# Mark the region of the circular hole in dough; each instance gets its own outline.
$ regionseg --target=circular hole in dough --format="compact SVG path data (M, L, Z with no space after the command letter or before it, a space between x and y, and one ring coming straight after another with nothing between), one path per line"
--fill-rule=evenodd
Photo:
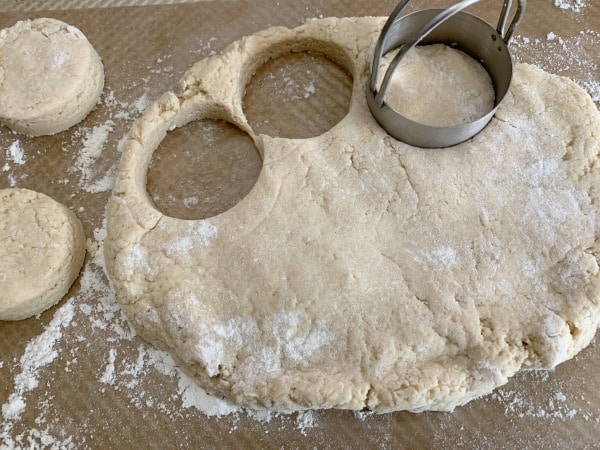
M244 111L250 125L256 133L285 138L309 138L323 134L343 119L349 110L353 84L353 77L347 68L320 52L299 51L287 53L269 60L258 69L247 85L243 102Z
M230 209L245 197L256 183L262 167L262 161L252 139L238 128L222 120L203 119L191 122L180 128L170 131L153 154L151 163L148 169L146 188L156 207L163 213L169 216L182 219L203 219L217 215Z
M61 204L46 195L26 189L0 189L0 320L19 320L33 316L51 307L64 297L80 272L85 256L85 238L82 226L75 214Z
M54 134L65 130L83 120L96 105L102 92L104 83L104 72L100 57L80 30L59 20L48 18L20 21L11 27L0 31L0 121L13 130L22 133L36 136Z
M462 51L443 44L435 44L424 46L417 46L407 53L394 72L384 101L395 110L407 118L425 125L443 127L473 122L491 111L494 106L495 94L491 78L485 68L477 61ZM397 51L393 51L384 56L379 74L381 80Z

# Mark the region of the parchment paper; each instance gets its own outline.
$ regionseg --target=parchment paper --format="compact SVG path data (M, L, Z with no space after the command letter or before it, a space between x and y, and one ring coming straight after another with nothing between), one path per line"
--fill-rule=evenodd
M30 447L32 442L43 448L267 448L529 448L596 448L600 434L599 347L594 344L552 372L522 373L494 393L448 413L400 413L372 416L344 411L322 411L286 417L240 413L219 418L205 416L195 405L203 404L187 379L173 368L167 358L134 336L118 309L101 268L101 254L94 251L103 238L103 221L112 178L119 156L118 143L143 108L166 90L178 90L177 79L197 60L220 51L232 41L272 25L297 26L309 17L388 15L396 2L220 0L190 4L73 10L2 13L0 27L12 25L16 20L43 16L56 17L82 29L102 57L107 77L102 103L84 122L62 134L31 139L0 127L0 188L15 186L40 190L72 208L82 220L90 245L86 267L66 298L39 317L17 322L0 322L0 405L20 397L26 405L18 421L3 419L0 444ZM219 123L197 123L171 134L156 152L149 174L148 190L158 206L170 214L185 217L209 216L229 207L250 190L260 169L260 159L243 133ZM584 0L582 8L567 0L530 0L524 21L511 48L516 59L536 63L550 71L573 78L599 99L600 6L597 0ZM307 59L278 60L270 86L268 72L250 88L248 105L257 124L272 122L281 128L268 106L275 102L288 110L286 133L309 132L312 125L335 123L339 109L343 110L350 81L332 64L321 61L322 71L315 75L319 61L307 77L301 70ZM485 2L471 10L494 24L501 2ZM333 78L337 81L318 94L293 100L297 92L312 94L310 83ZM20 165L11 160L9 149L15 144L24 150L25 163ZM418 7L443 7L449 2L423 1ZM47 358L31 362L35 347ZM23 377L37 380L37 386L24 387Z

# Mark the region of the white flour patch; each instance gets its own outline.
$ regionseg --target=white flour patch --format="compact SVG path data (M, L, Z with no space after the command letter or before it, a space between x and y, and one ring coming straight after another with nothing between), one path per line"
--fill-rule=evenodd
M197 385L193 379L179 369L172 358L168 353L144 344L138 347L138 353L134 362L124 359L120 365L116 365L113 374L113 384L115 389L123 392L129 397L131 402L138 407L145 406L151 408L156 408L164 412L169 412L171 419L182 414L182 410L166 408L160 399L154 398L144 389L143 385L148 377L155 377L157 373L177 380L177 393L183 410L193 409L211 417L219 417L240 412L239 408L226 401L210 395Z
M317 427L318 425L316 418L316 414L315 411L303 411L297 413L296 420L296 427L302 435L306 436L309 429Z
M199 204L199 200L197 196L190 196L192 197L187 197L183 199L183 203L185 207L189 209Z
M81 175L79 187L87 192L92 193L104 192L110 189L113 183L112 178L105 175L100 181L95 181L96 177L96 173L94 169L94 165L102 155L104 149L109 135L113 129L115 124L110 120L103 124L94 127L86 132L83 137L81 150L74 164L73 169L79 171ZM115 167L111 168L114 177Z
M114 384L115 372L115 367L116 349L113 348L109 350L108 361L103 374L102 375L99 380L102 383L111 385Z
M201 39L195 49L191 51L193 54L201 56L213 56L218 53L212 48L212 44L217 41L217 37L212 37L205 42Z
M52 62L53 69L58 70L69 60L70 56L71 55L67 52L62 51L64 52L56 52L56 53L53 59L53 64Z
M376 415L375 414L373 411L354 411L353 413L355 417L359 420L363 421L367 420L372 417Z
M116 112L120 112L122 110L127 109L130 103L119 100L116 96L115 92L109 88L105 88L105 94L103 95L102 102L108 109L112 111L117 110Z
M581 86L589 93L592 99L596 104L600 104L600 81L592 80L585 80L580 82Z
M12 142L12 143L6 151L6 155L7 159L17 165L22 165L26 163L24 151L20 141L17 140Z
M168 257L172 257L181 256L188 254L192 250L193 246L193 240L188 236L181 236L173 239L167 244L166 253Z
M457 251L453 248L448 246L439 246L426 254L425 256L429 262L433 263L434 267L439 268L449 268L456 264L458 259L458 255Z
M314 82L310 81L307 85L304 86L304 93L303 98L307 99L316 93L316 88Z
M186 232L180 236L176 236L168 242L165 249L167 256L172 257L181 257L187 255L197 246L206 247L211 245L218 233L218 228L209 220L204 220L200 221L195 221L188 224ZM164 229L167 225L162 221L159 226Z
M214 396L207 394L203 389L199 387L193 379L183 372L179 370L177 371L178 381L178 390L181 397L183 408L194 408L210 417L211 416L221 417L227 415L240 412L240 408L226 401Z
M87 183L84 188L88 193L94 194L108 191L112 189L116 175L117 165L115 164L108 169L103 175L102 177L97 180Z
M148 93L145 93L135 101L132 105L133 109L138 113L142 113L151 103L151 101L147 94Z
M554 6L562 10L569 10L575 12L581 12L581 10L587 6L587 2L584 0L554 0Z

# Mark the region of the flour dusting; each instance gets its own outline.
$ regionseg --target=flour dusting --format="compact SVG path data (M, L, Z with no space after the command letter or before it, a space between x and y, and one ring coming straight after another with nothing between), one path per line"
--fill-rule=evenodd
M317 427L318 425L316 418L316 411L303 411L298 413L297 412L296 421L296 426L298 430L300 430L301 434L305 436L308 434L309 429Z
M511 42L511 51L516 60L526 62L537 65L548 72L569 77L588 92L597 106L600 106L600 69L592 58L597 54L597 50L600 46L600 29L585 29L572 36L564 37L555 31L551 31L546 34L546 39L532 39L525 36L516 35ZM563 0L560 4L564 6L579 4L578 2ZM585 3L581 2L579 7L583 7ZM570 9L566 7L561 9Z
M428 260L432 263L434 267L440 269L444 268L446 269L451 267L456 264L458 259L458 255L457 250L449 246L439 246L431 251L425 255Z
M570 10L574 12L581 12L583 8L587 7L587 2L584 0L554 0L554 6L563 10Z
M17 165L22 165L26 163L24 151L21 143L19 140L15 140L9 147L6 152L7 160L11 161Z
M115 367L116 349L112 348L109 350L108 361L106 367L102 375L99 380L101 383L113 385L114 383L115 371Z
M534 403L527 399L519 392L512 390L499 389L491 395L492 399L499 401L503 406L506 415L514 415L520 418L531 417L543 419L551 419L566 420L573 419L578 413L577 409L570 408L567 399L563 393L559 391L552 396L546 399L546 403Z
M101 156L106 144L109 134L113 130L115 123L110 120L103 124L96 126L85 132L82 140L82 144L80 152L74 164L74 168L80 172L81 176L79 186L87 192L92 193L103 192L109 190L112 186L115 168L111 168L113 175L105 175L100 181L96 180L96 173L94 169L94 165Z
M56 347L62 336L63 329L69 326L74 317L74 307L72 302L68 302L59 309L52 320L42 333L28 343L20 360L21 372L15 376L13 392L9 396L7 402L2 405L2 415L6 421L3 425L4 429L10 426L10 421L18 420L26 406L24 395L38 387L41 369L54 361L58 355Z

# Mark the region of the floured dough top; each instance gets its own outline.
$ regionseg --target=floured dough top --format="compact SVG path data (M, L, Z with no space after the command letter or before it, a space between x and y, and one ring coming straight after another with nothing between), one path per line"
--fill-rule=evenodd
M85 240L81 224L73 212L44 194L25 189L0 189L0 320L19 320L38 314L56 303L65 295L81 269L85 254Z
M208 391L244 405L282 410L329 407L377 410L448 410L494 389L521 368L549 368L571 357L591 340L599 322L599 187L600 115L587 94L572 82L528 65L516 64L512 86L491 123L472 140L447 149L418 149L391 138L372 118L365 100L370 52L385 21L381 18L313 20L296 29L272 28L233 44L222 55L198 62L183 78L181 97L167 92L129 131L109 208L106 262L124 311L143 338L170 352ZM252 135L263 157L263 169L255 186L246 198L227 212L206 220L188 221L164 216L153 206L145 190L146 172L152 153L170 129L204 117L226 119ZM320 50L348 67L355 79L349 114L329 131L315 138L291 140L254 135L243 114L242 103L244 87L257 66L268 58L290 50Z
M98 101L103 88L104 78L103 67L99 56L81 31L74 27L56 19L40 18L41 19L21 21L11 27L0 31L0 121L16 131L34 135L53 134L62 131L79 122L90 112Z
M405 117L419 123L431 126L445 127L472 122L489 113L494 107L495 94L491 78L483 66L462 51L440 44L417 47L417 50L408 52L395 70L391 79L385 100L388 105ZM385 55L380 73L382 78L395 52Z

